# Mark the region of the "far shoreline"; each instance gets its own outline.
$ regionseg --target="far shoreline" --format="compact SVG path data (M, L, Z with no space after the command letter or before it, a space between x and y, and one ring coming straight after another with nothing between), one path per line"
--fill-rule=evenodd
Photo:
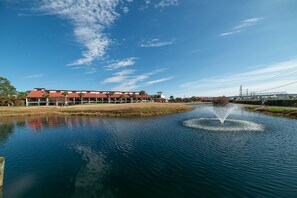
M253 112L261 113L263 114L270 115L278 117L284 117L288 118L297 119L297 108L293 107L285 107L269 106L251 105L245 105L244 108L245 110Z
M67 106L60 107L58 106L40 106L18 107L0 107L0 118L17 117L42 116L54 116L58 115L81 116L87 116L110 117L148 117L165 115L186 112L193 111L191 110L195 109L187 104L175 103L130 103L126 104L90 104Z

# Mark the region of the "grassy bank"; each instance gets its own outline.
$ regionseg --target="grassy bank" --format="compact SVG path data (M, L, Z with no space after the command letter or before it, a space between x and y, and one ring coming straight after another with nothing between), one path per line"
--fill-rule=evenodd
M297 119L297 108L283 107L271 107L251 106L245 106L244 108L249 111L258 112L270 115L285 117L287 117Z
M148 116L155 116L169 114L191 111L192 109L190 106L182 104L156 103L135 103L131 104L100 104L80 105L63 107L49 106L45 106L39 107L35 106L25 107L0 107L0 117L7 117L30 116L55 115L91 115L96 116L119 117L125 117Z

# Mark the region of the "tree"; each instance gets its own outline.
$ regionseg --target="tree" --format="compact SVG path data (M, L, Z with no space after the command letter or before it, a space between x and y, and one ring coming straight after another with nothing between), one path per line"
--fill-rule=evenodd
M131 94L132 101L133 103L134 98L136 101L136 95L134 91L132 95Z
M121 102L122 104L122 101L125 97L125 95L123 94L120 95Z
M66 106L67 104L67 96L70 94L66 91L65 90L62 94L65 98L65 102L64 102Z
M17 95L17 99L24 100L25 100L28 94L27 92L18 92Z
M115 92L108 92L107 95L108 97L112 97L110 96L114 95Z
M218 97L213 100L213 105L218 106L226 106L229 102L229 98L228 98L224 96L220 97Z
M114 95L115 92L111 92L113 91L109 92L106 94L108 98L108 102L110 103L110 98L113 94Z
M81 92L79 93L78 94L80 98L81 102L82 105L83 101L84 93Z
M42 96L45 98L49 98L50 94L49 96L49 93L44 93Z
M139 92L139 96L140 95L142 96L146 94L146 91L142 90Z
M6 105L13 104L14 98L15 100L16 88L12 85L11 85L10 81L7 79L3 77L0 77L0 105Z
M47 101L46 102L47 107L49 103L48 99L50 95L48 94L50 93L45 93L41 96L45 98L46 98Z
M182 102L182 98L178 97L175 99L177 102Z
M170 100L174 101L172 100L174 100L174 96L170 96Z

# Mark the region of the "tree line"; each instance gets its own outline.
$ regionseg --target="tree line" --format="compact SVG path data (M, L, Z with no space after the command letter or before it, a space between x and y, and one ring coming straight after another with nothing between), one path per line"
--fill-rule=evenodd
M3 77L0 77L0 106L23 106L25 103L26 95L27 97L27 92L21 92L17 91L15 87L13 86L9 80Z

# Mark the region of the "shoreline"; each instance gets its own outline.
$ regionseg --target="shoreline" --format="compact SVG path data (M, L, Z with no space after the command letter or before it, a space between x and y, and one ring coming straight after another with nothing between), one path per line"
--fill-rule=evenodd
M251 112L255 112L278 117L284 117L288 118L297 119L297 108L291 107L283 107L269 106L265 106L263 107L259 105L253 105L249 106L244 106L244 109Z
M158 116L191 111L195 108L185 104L159 103L130 103L128 104L94 104L80 105L59 107L55 106L40 106L18 107L0 107L0 118L9 117L19 117L42 116L66 115L73 116L87 116L110 117L143 117Z

